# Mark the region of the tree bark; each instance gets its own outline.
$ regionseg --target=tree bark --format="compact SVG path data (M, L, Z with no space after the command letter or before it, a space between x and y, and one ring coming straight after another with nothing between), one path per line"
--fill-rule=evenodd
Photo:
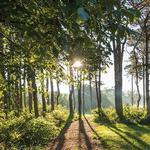
M84 79L84 75L83 73L83 77L82 88L82 93L83 105L83 116L85 113L85 92L84 94L85 90Z
M95 74L95 86L96 90L97 104L98 114L100 117L100 109L101 109L100 105L99 96L98 83L97 78L97 74Z
M57 99L56 97L57 101L57 105L59 105L59 100L60 94L59 81L57 81Z
M51 110L53 111L55 109L54 98L54 91L53 82L52 75L50 75L50 79L51 91Z
M32 102L33 98L32 91L33 90L32 87L31 78L30 80L29 74L27 79L28 85L28 99L29 111L31 114L32 110Z
M133 75L132 73L131 82L131 99L132 107L134 105L134 101L133 90Z
M145 110L145 66L144 55L142 59L143 63L143 107Z
M99 65L99 69L98 71L99 75L98 73L99 78L98 85L98 91L99 97L98 95L99 99L99 105L101 106L99 106L101 110L102 105L101 98L101 69Z
M118 116L120 120L124 119L123 114L122 96L122 69L123 55L123 51L121 49L121 42L119 37L118 35L116 42L116 44L114 40L113 42L114 56L114 64L115 80L115 108Z
M81 119L81 107L82 103L81 94L81 73L80 75L78 69L77 71L78 85L78 109L79 119Z
M149 87L149 69L150 71L149 67L150 63L149 65L150 53L149 49L148 45L149 47L148 41L149 43L149 37L146 25L145 23L145 42L146 46L145 44L146 52L146 75L145 73L146 79L146 96L147 110L147 117L150 118L150 102Z
M23 81L24 95L23 93L24 101L24 107L26 108L27 107L26 94L26 75L25 68L24 68Z
M91 110L93 107L92 104L93 106L92 101L93 101L92 98L92 80L90 74L89 75L89 83L90 95L91 106Z
M73 113L73 89L74 91L73 87L74 89L72 81L69 86L69 105L70 115L74 114ZM73 71L71 67L69 68L70 72L70 77L73 77Z
M37 88L35 76L35 72L32 71L32 82L33 96L34 108L34 112L36 119L39 115L38 106L38 101L37 92Z
M46 82L46 86L47 98L47 105L50 105L50 101L49 90L49 78L47 76Z
M42 114L44 118L46 114L46 106L45 93L45 86L44 82L45 78L44 76L43 69L41 69L42 77L41 84L42 98Z

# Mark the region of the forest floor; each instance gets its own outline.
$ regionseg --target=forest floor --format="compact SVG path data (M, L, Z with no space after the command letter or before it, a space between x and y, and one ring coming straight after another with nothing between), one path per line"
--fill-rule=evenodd
M90 117L83 117L83 118L77 121L71 122L73 121L69 121L67 122L65 127L62 131L60 135L53 143L49 145L47 149L50 150L102 150L102 146L101 146L99 141L94 138L94 134L96 134L94 127L92 123L92 118Z

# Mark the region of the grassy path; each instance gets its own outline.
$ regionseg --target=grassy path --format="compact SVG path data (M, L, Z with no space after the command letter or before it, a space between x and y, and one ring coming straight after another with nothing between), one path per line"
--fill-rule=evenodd
M83 119L70 123L72 122L68 122L68 123L57 140L48 146L48 149L51 150L102 150L102 147L99 145L97 140L93 138L93 134L94 130L92 125L91 124L91 118L87 117L89 118L83 118Z

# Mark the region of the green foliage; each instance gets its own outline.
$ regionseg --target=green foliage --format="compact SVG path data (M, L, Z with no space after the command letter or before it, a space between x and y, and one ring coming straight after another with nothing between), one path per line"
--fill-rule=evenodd
M135 123L140 123L142 119L143 121L144 117L145 119L147 114L146 112L147 111L142 108L140 108L125 106L124 108L124 112L126 119L131 121Z
M22 113L20 117L15 117L14 119L10 118L11 119L6 120L2 118L0 120L0 144L9 149L10 147L13 148L13 147L20 148L34 146L43 146L49 143L49 142L57 137L59 133L66 121L68 116L68 111L63 108L64 107L58 106L54 112L47 113L45 118L41 117L35 118L34 119L33 114L26 113Z
M65 109L60 105L58 106L57 106L55 110L52 112L52 116L53 116L55 120L56 126L61 127L65 122L68 116L68 111Z
M132 107L127 105L123 107L124 115L124 116L127 121L127 122L136 123L140 123L142 119L143 120L145 117L146 119L146 110L142 109L144 108L140 108ZM108 123L114 123L119 122L119 119L117 113L116 115L116 110L113 108L104 108L106 109L102 109L99 117L97 110L93 110L93 113L95 117L94 117L96 122L105 123L103 124Z
M25 134L23 136L23 140L24 144L28 146L37 145L44 145L46 144L56 137L58 135L58 131L59 131L57 127L56 127L54 122L48 121L41 117L38 118L34 119L33 119L28 122L26 126Z

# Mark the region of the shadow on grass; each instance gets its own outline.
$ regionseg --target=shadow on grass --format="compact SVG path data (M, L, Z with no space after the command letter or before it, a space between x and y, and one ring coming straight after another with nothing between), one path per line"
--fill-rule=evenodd
M98 134L94 129L88 120L84 114L84 116L85 120L92 131L96 136L99 140L101 138Z
M85 144L87 148L87 150L92 150L92 145L90 141L90 139L86 132L83 120L81 119L79 119L79 137L78 135L79 139L78 138L79 142L79 149L80 149L84 148L82 147L83 141L84 139L85 143Z
M128 143L129 145L138 150L143 150L143 146L146 149L150 149L150 144L148 144L139 138L138 138L142 133L140 134L139 132L141 131L145 133L146 133L150 132L150 130L149 130L145 128L143 129L144 128L137 125L139 124L135 124L131 122L124 120L126 121L120 123L123 123L128 127L132 129L134 133L133 134L129 131L124 131L116 127L114 123L112 123L104 112L103 112L101 117L104 117L99 119L100 121L101 119L100 123L104 124L106 126L112 131L118 135ZM129 140L128 138L132 139L138 143L138 145L134 144L133 141ZM123 146L122 143L119 143L121 147ZM134 132L137 131L136 133ZM142 145L142 149L141 147ZM104 142L105 144L105 141Z
M53 141L51 147L50 145L49 150L50 150L54 149L54 147L57 140L58 142L58 143L55 149L55 150L61 150L64 144L65 138L65 134L69 128L72 122L74 116L73 115L69 115L68 120L67 118L66 123L64 127L61 131L58 137Z

